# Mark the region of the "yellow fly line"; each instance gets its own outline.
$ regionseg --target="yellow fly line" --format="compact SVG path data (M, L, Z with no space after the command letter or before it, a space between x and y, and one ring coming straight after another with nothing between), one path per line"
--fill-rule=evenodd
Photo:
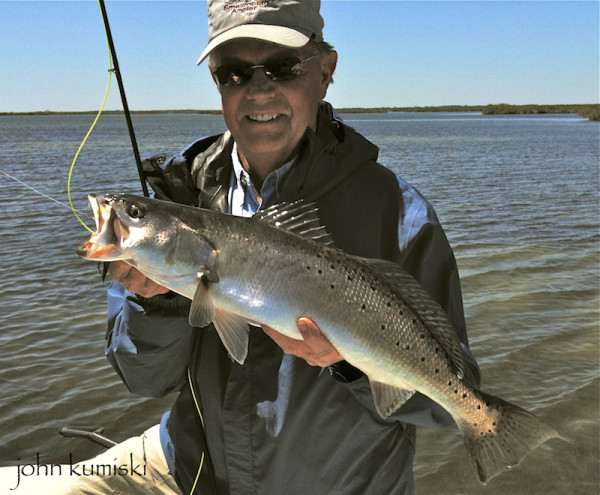
M82 220L75 209L72 201L70 188L71 180L75 164L83 147L97 123L106 103L108 96L110 90L113 70L113 62L109 44L107 38L107 42L109 57L109 75L107 88L100 108L89 130L80 145L71 164L68 176L67 189L68 198L71 209L74 215L85 228L92 233L94 233Z

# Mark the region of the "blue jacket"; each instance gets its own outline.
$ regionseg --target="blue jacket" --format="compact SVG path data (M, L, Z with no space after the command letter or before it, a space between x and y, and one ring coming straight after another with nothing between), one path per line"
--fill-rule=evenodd
M115 282L109 289L109 323L106 352L110 361L132 392L156 398L176 390L180 392L167 421L175 460L175 478L184 493L220 494L243 495L251 494L396 495L413 493L413 464L416 425L445 426L453 422L448 413L425 396L416 393L392 417L383 420L375 410L367 378L361 372L344 363L325 369L310 366L301 359L286 354L258 328L251 328L248 358L243 366L231 361L212 326L202 329L190 327L186 319L190 301L174 294L146 299L129 293ZM478 367L468 352L459 278L454 256L432 207L415 189L377 162L378 148L334 117L330 106L322 104L316 133L308 129L299 154L273 202L290 201L302 198L317 202L320 218L339 248L354 255L392 260L402 264L445 309L464 347L468 378L476 385L479 381ZM231 174L232 137L229 133L199 141L164 165L162 157L144 162L148 180L158 197L227 212L227 195Z

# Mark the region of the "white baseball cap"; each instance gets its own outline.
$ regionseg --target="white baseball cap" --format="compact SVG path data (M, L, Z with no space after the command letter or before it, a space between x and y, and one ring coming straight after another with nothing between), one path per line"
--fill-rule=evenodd
M311 40L319 42L323 40L322 30L324 25L324 21L320 14L320 0L208 0L207 5L208 14L209 36L208 44L197 62L198 66L216 47L230 40L241 38L251 38L269 42L293 48L298 48L305 45Z

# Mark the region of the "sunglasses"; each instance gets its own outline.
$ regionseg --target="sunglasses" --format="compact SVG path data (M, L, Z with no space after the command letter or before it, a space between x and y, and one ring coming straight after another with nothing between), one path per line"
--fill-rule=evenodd
M242 63L226 64L219 67L213 71L213 75L216 76L219 85L229 87L240 87L250 82L253 76L254 70L261 68L264 70L266 76L273 81L288 81L297 77L300 73L300 69L304 64L318 56L318 53L302 60L294 56L288 56L265 62L264 64L254 65Z

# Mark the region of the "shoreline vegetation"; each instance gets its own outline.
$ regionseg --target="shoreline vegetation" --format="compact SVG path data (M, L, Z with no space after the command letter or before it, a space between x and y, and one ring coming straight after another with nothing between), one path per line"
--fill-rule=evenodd
M514 105L502 103L477 106L459 105L414 107L388 107L366 108L340 108L335 110L341 114L407 112L479 112L483 115L511 115L534 114L576 114L591 121L600 121L600 104L530 105ZM131 111L132 114L198 114L221 115L221 110L153 110ZM83 114L96 114L98 111L48 111L16 112L0 112L0 116L33 115L60 115ZM106 110L103 114L122 114L123 110Z

